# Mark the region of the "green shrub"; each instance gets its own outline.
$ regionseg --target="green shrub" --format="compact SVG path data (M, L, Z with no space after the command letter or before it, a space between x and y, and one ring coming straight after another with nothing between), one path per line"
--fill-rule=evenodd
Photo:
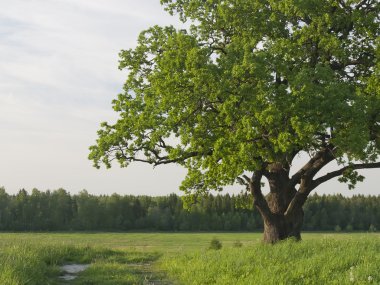
M222 248L222 244L217 238L213 238L210 243L209 249L216 250L218 250Z
M336 233L337 232L341 232L342 229L341 228L339 225L336 225L334 229Z
M370 224L369 228L369 232L376 232L377 231L376 227L372 224Z
M347 225L345 230L348 232L352 232L353 230L353 226L350 224Z

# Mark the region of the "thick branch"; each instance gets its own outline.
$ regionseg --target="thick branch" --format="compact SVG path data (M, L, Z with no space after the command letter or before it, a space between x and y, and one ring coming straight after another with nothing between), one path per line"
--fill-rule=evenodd
M313 178L322 168L335 159L334 154L334 149L331 145L318 152L314 157L313 157L295 174L294 174L290 180L288 187L295 187L297 183L301 183L299 189L294 196L287 209L285 212L285 216L290 216L298 209L302 207L311 191L315 188L312 187L313 183Z
M244 179L248 182L250 190L254 200L254 205L258 210L260 212L264 219L269 218L270 218L272 214L269 207L267 202L261 190L261 180L263 175L262 171L257 171L251 176L253 177L249 178L248 177L244 175Z
M321 184L333 178L343 175L344 172L349 169L357 170L359 169L363 169L380 168L380 162L373 162L375 163L370 163L356 164L350 165L329 173L314 180L312 184L312 189L314 189Z
M334 150L332 146L323 149L318 152L297 172L292 176L290 180L287 188L294 188L297 184L301 182L301 178L306 176L307 178L311 178L322 168L327 164L333 160L334 160Z
M297 191L297 192L288 206L288 207L284 214L286 216L292 216L294 212L298 209L302 208L302 207L305 202L307 198L309 193L300 191Z

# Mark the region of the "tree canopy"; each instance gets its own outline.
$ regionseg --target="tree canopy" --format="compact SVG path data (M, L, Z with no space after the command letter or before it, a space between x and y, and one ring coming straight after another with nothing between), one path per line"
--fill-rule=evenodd
M113 101L114 110L120 113L120 119L113 125L103 123L96 146L91 147L91 157L97 166L101 160L108 166L114 158L124 167L132 161L141 161L153 164L179 163L190 171L183 185L186 190L193 187L207 189L233 183L237 177L246 171L255 171L262 162L291 163L293 156L301 151L315 153L328 144L334 144L334 157L347 161L374 161L379 153L380 90L379 33L379 3L375 1L204 1L197 0L178 1L163 0L162 3L171 14L179 14L183 21L190 19L194 22L189 31L177 30L173 27L153 27L140 33L136 49L121 51L120 68L130 70L124 88L125 92Z
M298 193L307 195L321 183L338 176L352 186L363 179L356 169L380 167L377 161L380 151L380 36L380 3L375 0L283 0L161 0L162 5L170 13L191 24L189 30L155 26L139 34L138 47L120 52L120 68L130 71L122 93L113 102L113 109L121 115L115 124L103 123L96 145L92 146L90 156L97 168L103 162L108 168L115 159L124 167L135 160L155 165L177 163L187 168L188 173L180 188L189 193L200 193L239 181L248 185L257 200L262 196L259 185L262 175L270 179L270 174L284 170L287 176L285 189L293 189L299 184ZM292 162L302 151L310 154L310 161L290 178L289 173ZM314 177L325 165L335 160L342 166L336 170L318 178Z

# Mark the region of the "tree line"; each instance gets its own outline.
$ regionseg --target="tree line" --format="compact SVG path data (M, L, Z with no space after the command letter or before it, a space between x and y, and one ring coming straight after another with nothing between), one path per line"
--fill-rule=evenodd
M64 189L41 191L34 189L29 193L23 189L13 195L8 194L4 188L0 188L0 231L7 231L161 231L251 231L262 230L263 226L262 220L258 212L251 207L247 206L250 198L244 195L210 195L200 198L198 202L186 207L181 197L175 194L159 197L122 195L116 194L95 196L84 190L78 194L72 195ZM359 195L348 198L341 195L325 195L321 196L314 194L307 202L304 207L304 229L312 231L375 231L380 228L380 196L367 196Z

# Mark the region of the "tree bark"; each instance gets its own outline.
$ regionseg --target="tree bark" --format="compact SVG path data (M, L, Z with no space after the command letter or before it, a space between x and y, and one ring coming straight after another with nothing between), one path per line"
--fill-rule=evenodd
M300 207L291 214L293 215L286 215L283 213L275 214L271 213L270 215L266 216L261 213L264 223L264 234L263 241L266 243L273 243L290 238L294 238L296 240L301 240L301 230L303 222L304 213L302 207Z
M304 215L303 206L312 190L321 184L335 177L343 175L346 170L350 169L354 170L359 169L376 168L380 168L380 162L352 164L326 174L315 179L316 174L329 163L335 159L336 148L330 144L326 144L323 148L314 155L300 170L290 177L290 165L287 161L268 164L262 161L261 169L255 171L251 179L244 175L254 200L254 207L258 210L262 217L264 222L264 242L269 243L274 243L289 238L301 239L301 231ZM261 179L264 175L269 181L270 192L265 198L261 190Z
M272 217L264 219L264 232L263 241L266 243L275 243L281 240L283 240L287 238L287 232L285 218L283 215L272 215Z
M270 192L266 197L262 197L263 201L257 200L254 206L259 210L264 222L264 234L263 241L266 243L274 243L289 238L293 238L297 240L301 240L301 231L304 213L302 208L303 204L301 200L295 204L293 200L297 196L297 192L290 180L288 171L285 169L272 167L270 172L264 173L269 182ZM292 204L291 211L288 211L290 203ZM256 194L256 198L261 196ZM265 210L263 205L267 206Z

